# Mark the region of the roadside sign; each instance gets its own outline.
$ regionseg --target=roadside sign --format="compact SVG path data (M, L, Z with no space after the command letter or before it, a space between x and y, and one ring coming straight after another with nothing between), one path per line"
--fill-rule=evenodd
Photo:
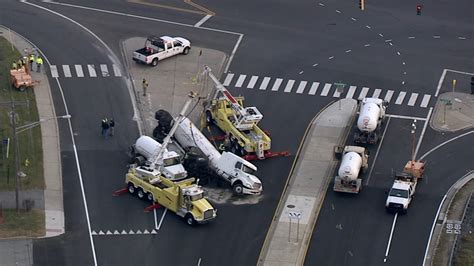
M301 217L301 213L299 212L289 212L288 214L290 219L295 218L299 220Z

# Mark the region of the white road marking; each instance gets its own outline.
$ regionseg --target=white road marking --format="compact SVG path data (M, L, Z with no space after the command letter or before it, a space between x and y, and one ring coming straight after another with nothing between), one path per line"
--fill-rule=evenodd
M344 52L348 53L352 51L353 50L348 49L350 50L347 50Z
M436 35L432 37L435 39L440 39L442 37L440 36Z
M414 106L418 96L418 93L412 93L410 97L408 102L408 106Z
M197 266L200 266L201 262L201 257L200 259L199 257Z
M442 74L438 83L437 89L435 95L435 97L437 97L442 86L445 76L447 72L447 69L444 69Z
M474 133L474 130L470 130L472 131L467 132L452 138L438 145L427 152L420 157L419 160L423 160L433 152L438 149L447 144L460 138Z
M97 77L96 70L95 71L95 66L93 65L89 65L91 64L87 65L90 78L91 77Z
M369 44L365 44L364 47L369 47L371 45Z
M340 97L341 93L342 92L340 92L336 89L333 94L333 97L338 98Z
M384 41L387 43L393 41L391 40L393 39L388 39Z
M103 77L107 77L109 76L109 72L108 68L106 64L100 64L100 66L101 72Z
M160 229L165 216L167 212L167 208L165 208L165 209L159 223L157 228L155 229L159 230Z
M393 43L391 42L388 43L390 44L388 45L393 46Z
M288 93L291 92L292 88L294 84L295 80L288 80L287 84L284 90L284 92Z
M334 58L334 56L332 56L328 58L330 60Z
M421 103L420 107L426 108L427 107L431 97L431 95L426 94L425 93Z
M323 3L319 3L319 5L324 7L325 5Z
M50 68L51 74L53 78L58 78L59 76L58 72L57 67L56 65L51 65Z
M384 262L386 262L388 256L391 243L391 241L392 239L395 226L398 215L398 213L395 213L395 214L391 230L387 246L385 254Z
M426 266L425 265L427 258L429 248L435 226L438 219L441 208L443 205L447 197L447 194L445 194L439 205L438 209L433 221L431 229L430 234L425 250L425 252L422 266Z
M318 82L313 82L313 83L308 94L311 95L315 95L316 92L318 88L320 83Z
M390 114L386 114L387 117L389 117L401 119L414 120L425 121L426 119L427 118L419 117L410 116L398 115Z
M120 67L118 65L114 64L113 63L113 68L114 74L117 78L118 77L122 76L120 69Z
M247 84L247 88L251 88L250 89L254 88L255 85L258 79L258 76L252 76L248 85Z
M415 37L413 36L409 36L408 39L415 39Z
M315 67L319 64L317 63L316 63L311 66Z
M269 77L264 77L264 78L261 84L259 89L262 90L266 90L266 89L271 78Z
M351 17L351 20L356 21L358 20L353 17Z
M363 87L358 97L358 99L363 100L361 99L365 98L369 90L369 88L367 87Z
M474 76L474 73L472 73L460 71L449 69L445 69L448 71L450 71L456 73L468 75Z
M334 10L338 13L341 14L342 12L338 10Z
M401 105L406 95L406 92L402 91L401 91L395 102L395 104L400 105Z
M381 89L375 89L374 93L372 94L372 98L379 98L380 92L381 94Z
M384 37L384 35L380 33L378 34L380 37Z
M384 100L389 103L393 95L394 91L392 90L388 90L385 96Z
M274 91L278 91L279 88L283 80L284 79L278 78L274 81L276 82L274 83L271 90Z
M369 170L368 176L365 182L366 187L369 183L371 176L373 170L381 147L384 139L385 134L389 126L389 125L391 118L392 117L388 117L386 124L379 143L375 155L374 160L371 165L370 172Z
M432 113L433 107L430 107L430 108L427 115L422 131L420 135L419 140L416 147L415 152L415 159L418 152L425 134L426 130L427 127Z
M307 82L308 81L301 81L297 89L296 93L299 94L303 93L303 92L306 86Z
M304 73L304 71L300 71L299 73L300 75Z
M402 85L406 84L405 83L405 81L402 81Z
M397 50L397 55L401 56L400 55L402 54L398 51Z
M228 73L223 83L223 86L229 86L234 76L234 74L232 73Z
M371 26L367 25L365 27L369 29L371 29Z
M198 22L193 26L195 27L199 27L205 22L213 16L211 15L207 15L204 17Z
M353 96L357 87L355 86L350 86L347 94L345 98L353 98Z
M65 77L72 77L69 65L62 65L63 71Z
M460 36L457 38L461 40L466 40L466 37Z
M239 37L232 51L231 56L230 56L224 71L224 73L227 73L231 63L240 44L243 38L244 34L236 33L227 32L233 34L238 34L239 36ZM214 30L216 29L204 28L203 29L210 30ZM227 31L223 31L221 32L225 32ZM218 31L220 31L219 29Z
M154 216L155 229L159 228L158 227L157 216L156 209L153 210Z
M324 86L320 95L323 96L327 96L332 85L331 83L326 83Z
M241 74L238 79L235 85L235 87L241 87L246 78L246 75Z
M81 65L75 65L75 69L76 71L77 77L84 77L84 75L83 70Z

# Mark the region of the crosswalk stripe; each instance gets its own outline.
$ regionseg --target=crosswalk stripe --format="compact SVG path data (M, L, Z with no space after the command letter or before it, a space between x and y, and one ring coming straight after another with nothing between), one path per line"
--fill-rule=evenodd
M90 64L87 65L89 74L90 77L97 77L96 70L95 71L95 66Z
M403 101L406 95L406 92L402 91L399 94L399 95L396 100L395 104L399 105L402 104Z
M327 96L332 85L331 83L326 83L324 86L322 91L320 95L323 96Z
M113 64L113 68L114 74L117 78L118 77L122 76L119 66L115 64Z
M410 97L408 102L408 106L414 106L417 98L418 97L418 93L412 93Z
M234 76L234 74L232 73L228 73L223 83L223 86L229 86Z
M284 90L284 92L288 93L291 92L293 86L295 82L295 80L288 80L287 84Z
M307 82L308 81L301 81L297 89L296 93L300 94L303 93L304 90L306 86Z
M366 96L369 90L369 88L367 87L363 87L359 95L358 99L364 99Z
M269 77L264 77L264 78L261 84L259 89L262 90L266 90L266 89L271 78Z
M236 83L235 87L241 87L244 81L245 81L246 75L240 75Z
M345 98L353 98L353 96L357 87L355 86L350 86L347 94Z
M106 64L100 64L100 66L101 72L103 77L108 77L109 75L109 73L108 68Z
M258 79L258 76L252 76L248 85L247 84L247 88L252 88L250 89L254 88L255 85Z
M431 95L425 94L422 100L420 107L426 108L427 107L431 97Z
M375 89L374 94L373 92L372 98L379 98L381 91L381 89Z
M311 95L315 95L316 92L318 88L320 83L318 82L313 82L313 83L308 94Z
M342 89L341 92L336 88L336 89L333 94L333 97L338 98L339 98L342 92Z
M79 77L84 77L84 75L83 70L81 65L74 65L75 67L76 73L78 78Z
M279 78L278 77L273 85L271 90L274 91L278 91L279 88L283 80L284 79Z
M65 77L72 77L69 65L62 65L63 70Z
M393 95L394 91L392 90L388 90L385 96L384 101L385 101L389 103Z
M53 78L58 78L59 76L58 72L57 67L56 65L51 65L50 68L51 74Z

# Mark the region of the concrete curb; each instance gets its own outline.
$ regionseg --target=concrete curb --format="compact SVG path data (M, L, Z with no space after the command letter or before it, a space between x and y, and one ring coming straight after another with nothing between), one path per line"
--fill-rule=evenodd
M443 124L447 127L444 127L437 122L437 121L441 115L444 115L443 104L440 100L442 98L446 98L446 97L450 98L450 96L445 96L453 93L451 92L445 92L447 93L440 94L434 107L432 116L429 122L430 128L436 131L441 133L448 132L452 133L464 130L468 130L473 128L474 124L470 123L466 123L465 125L459 125L455 128L449 128L447 123ZM446 110L446 121L457 117L458 115L456 110L455 112L452 108ZM471 94L465 93L456 92L454 96L460 97L464 97L469 98Z
M438 209L438 211L434 219L429 239L427 245L423 262L423 266L428 265L432 265L432 260L435 254L435 250L439 243L439 239L441 234L442 229L444 226L448 212L454 198L459 190L466 184L470 181L474 179L474 170L472 170L462 177L455 183L451 187L443 198Z
M44 195L45 229L46 233L44 237L52 237L63 234L65 230L62 178L61 158L58 123L56 118L39 124L41 128L43 155L43 169L45 186ZM45 119L57 116L56 115L50 87L47 75L44 70L40 73L32 72L32 76L36 81L37 77L41 81L39 85L35 86L35 96L37 103L38 112L40 119ZM0 26L2 28L9 31L11 36L15 36L15 40L13 44L21 53L26 50L39 52L48 64L49 62L40 49L25 37L4 26Z

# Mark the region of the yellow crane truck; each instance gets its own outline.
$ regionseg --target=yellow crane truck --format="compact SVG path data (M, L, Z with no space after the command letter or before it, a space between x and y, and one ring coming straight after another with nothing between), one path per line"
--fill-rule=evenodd
M163 141L162 145L157 147L149 159L151 163L148 165L132 166L126 175L125 182L127 185L127 189L130 194L136 195L141 199L145 199L161 206L165 207L169 210L184 218L189 225L208 222L216 217L216 211L210 203L206 199L204 190L196 183L194 178L190 178L177 182L175 182L163 176L161 172L164 164L164 155L173 135L177 129L180 123L185 117L185 113L189 107L195 95L191 93L169 133Z
M262 159L274 156L268 156L271 146L271 138L261 129L257 125L263 116L256 107L243 107L244 97L233 97L230 93L219 81L212 73L210 68L205 65L205 73L212 79L216 86L215 94L211 101L209 106L206 111L206 122L209 124L214 123L223 131L230 142L230 150L234 153L243 156L250 154L255 154L258 159Z

